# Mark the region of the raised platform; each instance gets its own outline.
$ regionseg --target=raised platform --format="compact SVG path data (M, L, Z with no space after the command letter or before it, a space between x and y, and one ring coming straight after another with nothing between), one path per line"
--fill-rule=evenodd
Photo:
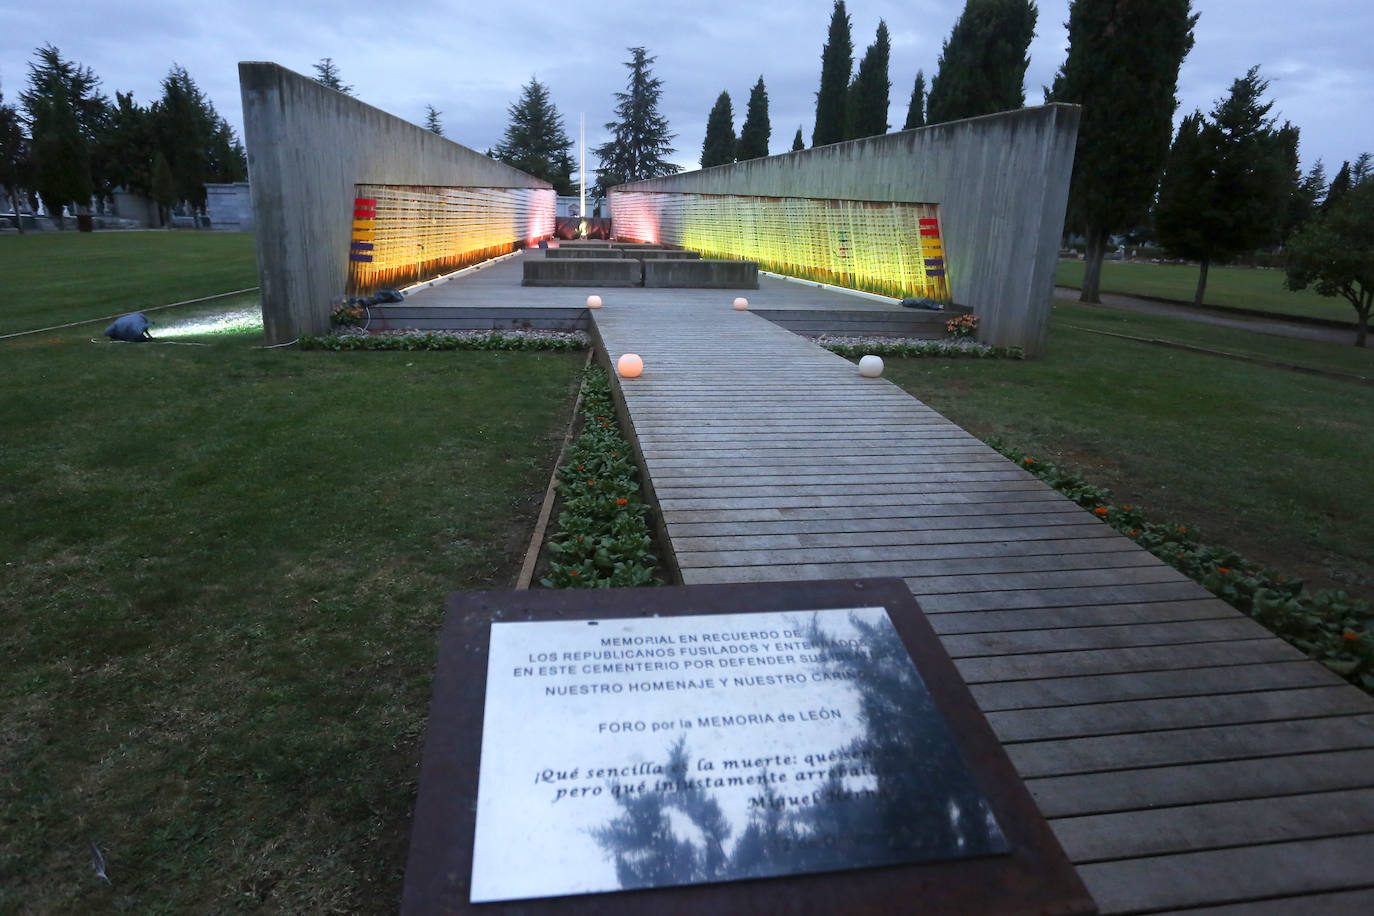
M942 312L906 309L894 302L841 292L814 284L760 276L758 289L739 290L614 288L593 285L569 288L521 286L524 262L544 260L539 251L528 251L447 282L412 292L403 303L373 307L371 329L471 330L521 328L545 328L553 330L577 330L587 327L586 296L599 293L607 303L627 303L648 308L692 308L732 302L736 295L744 295L750 300L750 311L804 335L893 336L939 339L945 337L943 322L952 315L967 313L968 309L956 306ZM585 248L601 247L609 243L586 242Z

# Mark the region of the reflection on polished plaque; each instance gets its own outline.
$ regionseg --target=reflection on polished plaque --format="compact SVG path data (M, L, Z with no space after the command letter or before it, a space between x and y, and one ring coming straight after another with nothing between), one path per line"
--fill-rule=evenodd
M809 611L491 624L470 901L474 903L669 886L991 855L1008 852L1007 842L884 607Z

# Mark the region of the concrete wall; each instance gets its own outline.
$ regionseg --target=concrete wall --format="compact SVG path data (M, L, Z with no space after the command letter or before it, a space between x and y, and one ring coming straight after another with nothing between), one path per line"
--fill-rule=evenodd
M1044 346L1079 119L1079 106L1054 104L900 132L624 185L610 193L613 216L618 191L685 193L931 203L939 204L945 256L954 302L972 307L980 317L980 339L990 344L1023 346L1028 355L1037 355Z
M345 293L355 184L361 183L504 188L552 188L544 182L271 62L240 62L239 71L265 329L269 342L285 342L303 333L321 333L328 329L330 308Z
M250 232L254 229L250 185L246 182L219 184L206 184L206 214L210 221L210 228L214 230Z

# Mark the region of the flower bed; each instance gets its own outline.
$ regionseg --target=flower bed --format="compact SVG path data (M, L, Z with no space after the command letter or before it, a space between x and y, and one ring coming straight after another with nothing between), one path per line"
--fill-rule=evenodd
M993 442L994 448L1065 495L1138 544L1329 668L1368 692L1374 693L1374 606L1337 590L1307 591L1303 579L1281 576L1256 564L1227 548L1202 542L1197 531L1189 526L1149 521L1137 506L1109 504L1109 490L1092 485L1075 473L1025 455L1017 449Z
M652 536L645 518L649 507L644 503L630 444L619 434L607 371L599 367L589 367L585 372L582 407L583 430L567 452L567 462L559 469L558 493L562 499L557 532L549 541L550 574L540 582L550 588L586 588L658 585L653 573L658 561L652 553Z
M348 332L319 336L304 335L298 340L301 350L357 351L362 350L436 351L443 350L558 351L584 350L591 344L588 335L582 332L537 331L434 331L400 330L374 333Z

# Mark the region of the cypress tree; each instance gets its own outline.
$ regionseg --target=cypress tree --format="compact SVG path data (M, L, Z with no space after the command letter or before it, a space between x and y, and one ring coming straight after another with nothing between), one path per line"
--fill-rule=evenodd
M733 112L731 100L727 91L722 90L709 114L703 146L700 158L702 168L731 163L735 160L735 152L737 141L733 125Z
M798 151L806 149L803 137L803 132L801 126L799 126L795 135L791 149L793 151Z
M768 107L769 101L763 77L761 76L751 91L745 120L741 129L736 155L738 161L765 157L769 155L769 142L771 135Z
M858 68L851 90L847 113L847 135L849 139L885 134L889 126L887 120L891 84L888 73L890 50L890 38L885 22L880 19L874 43L868 46Z
M925 126L925 80L923 70L918 70L915 81L903 129L907 130Z
M1024 104L1024 75L1029 62L1026 51L1033 36L1038 10L1030 0L967 0L966 6L944 44L937 71L931 83L927 106L927 122L932 124L1019 108Z
M844 0L835 0L827 39L822 52L822 71L819 91L817 93L816 117L812 139L812 147L838 142L846 138L846 108L850 78L853 62L853 49L850 31L850 21L845 9Z
M598 171L598 183L604 192L617 184L674 174L680 168L664 158L675 150L669 145L675 135L669 133L667 120L658 112L658 101L662 91L662 80L652 76L650 66L657 58L648 56L645 47L628 48L633 58L623 63L630 71L626 91L614 94L618 101L615 111L620 120L606 123L605 128L612 133L612 139L595 150L602 163Z
M1179 67L1193 45L1192 29L1198 17L1191 12L1189 0L1073 0L1069 13L1069 47L1067 57L1057 74L1048 101L1082 104L1067 221L1068 226L1084 233L1088 244L1081 301L1098 303L1101 267L1110 233L1138 226L1144 220L1169 152Z

